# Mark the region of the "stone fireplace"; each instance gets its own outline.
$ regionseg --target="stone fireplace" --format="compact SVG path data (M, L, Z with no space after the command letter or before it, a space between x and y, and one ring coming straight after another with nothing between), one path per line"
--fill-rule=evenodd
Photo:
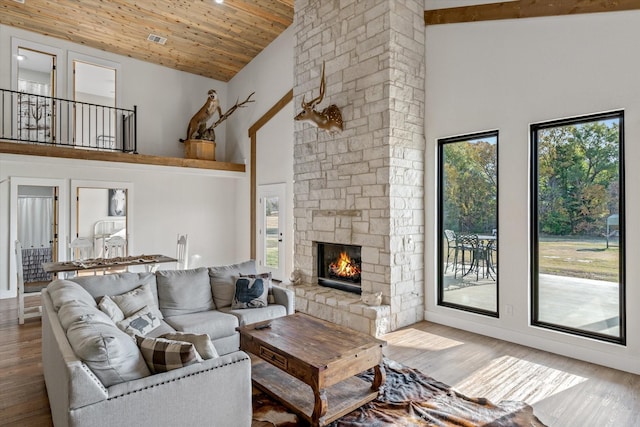
M338 133L329 133L305 123L296 122L294 140L294 267L301 273L302 283L294 287L297 310L374 335L379 335L423 319L424 305L424 87L425 83L423 2L416 0L373 0L365 2L353 0L295 0L295 21L296 28L294 84L294 105L297 110L304 95L307 99L317 96L324 61L327 89L318 110L335 103L342 111L344 130ZM320 285L318 241L360 247L360 295ZM382 294L382 305L368 305L369 299Z

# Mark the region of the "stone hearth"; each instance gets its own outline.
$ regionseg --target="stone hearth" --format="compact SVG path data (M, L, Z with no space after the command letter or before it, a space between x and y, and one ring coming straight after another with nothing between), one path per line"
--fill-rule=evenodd
M295 287L297 310L376 335L422 320L424 301L424 102L425 67L423 3L416 0L373 0L365 2L353 0L295 0L295 22L296 27L294 104L297 109L304 95L308 99L318 96L322 63L326 64L326 93L317 110L335 103L342 111L344 130L340 133L329 134L307 123L296 123L294 141L294 180L295 266L302 274L302 284ZM363 300L382 292L382 306L370 307L362 303L357 295L317 286L317 241L362 246L362 264L361 283Z

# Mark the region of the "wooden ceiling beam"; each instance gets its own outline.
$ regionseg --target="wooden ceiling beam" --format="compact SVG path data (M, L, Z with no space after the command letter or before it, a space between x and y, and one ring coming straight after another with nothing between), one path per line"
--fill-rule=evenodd
M589 0L519 0L443 9L424 10L425 25L433 25L484 21L508 19L513 19L593 13L624 11L640 9L640 0L601 0L597 1Z

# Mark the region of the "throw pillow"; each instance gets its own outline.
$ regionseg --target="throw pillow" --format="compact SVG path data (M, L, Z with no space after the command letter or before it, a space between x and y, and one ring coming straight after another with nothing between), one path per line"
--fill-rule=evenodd
M271 271L266 273L256 274L240 274L240 277L261 278L267 283L268 287L268 291L267 304L275 304L275 298L273 294L272 283L272 275Z
M80 321L94 323L101 323L113 326L114 322L104 313L95 307L79 301L71 301L62 305L58 311L58 318L64 330L67 331L72 324Z
M109 296L105 295L100 301L98 305L99 309L110 317L114 322L118 322L124 320L125 317L123 312L113 300Z
M235 290L235 278L240 274L256 274L255 260L250 260L242 263L224 266L210 267L209 270L210 283L215 304L218 309L231 306L233 301Z
M220 357L208 334L196 334L180 332L176 332L174 333L167 333L160 336L162 338L178 341L188 342L194 344L197 352L204 360Z
M137 312L145 306L147 306L151 309L152 313L161 319L163 319L163 315L158 308L157 302L151 290L151 284L146 283L130 291L120 295L111 296L111 298L118 306L122 311L125 317L129 317Z
M159 299L159 307L165 316L170 316L207 311L215 309L207 268L198 268L189 270L169 270L156 272L157 287Z
M47 290L50 295L55 310L57 313L61 306L68 302L74 301L83 302L91 306L96 307L96 302L92 295L80 285L72 281L61 279L59 279L52 282L47 286Z
M113 323L109 324L94 322L89 319L84 319L74 323L67 329L67 337L74 353L87 365L106 387L125 382L149 376L150 372L134 340L128 335L116 327Z
M160 319L153 314L148 306L146 306L134 314L116 323L119 328L130 335L138 335L145 336L150 332L161 325Z
M268 283L262 278L238 277L236 280L236 285L234 299L232 305L232 309L256 308L268 306Z
M187 366L202 361L193 344L185 342L163 339L165 338L154 338L137 336L136 340L141 353L149 369L153 373L165 372Z

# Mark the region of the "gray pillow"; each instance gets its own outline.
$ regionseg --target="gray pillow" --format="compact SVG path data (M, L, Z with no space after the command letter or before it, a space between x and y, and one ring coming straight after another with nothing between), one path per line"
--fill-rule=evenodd
M86 320L82 320L72 324L67 331L67 337L74 352L94 373L101 381L106 388L112 385L149 376L150 372L134 340L128 335L119 329L113 324L108 324Z
M58 318L64 330L67 331L72 324L79 321L83 321L95 323L103 323L107 325L113 324L113 322L106 314L94 307L86 304L86 303L78 301L72 301L62 305L58 311Z
M81 286L74 282L66 280L59 280L52 281L47 287L47 290L50 295L55 310L58 311L63 304L75 301L84 303L90 306L96 307L97 305L92 295Z
M156 276L160 310L167 316L171 316L185 314L207 311L215 309L207 268L198 268L189 270L169 270L156 272Z
M235 278L243 274L245 275L256 274L255 260L250 260L242 263L224 266L214 267L209 267L209 273L210 283L214 301L217 308L229 307L232 303L235 293Z
M207 334L198 334L179 332L172 333L165 333L159 337L164 339L179 341L192 343L195 347L199 355L205 360L220 357L210 338Z
M103 296L98 305L98 309L109 316L114 322L118 322L124 320L124 314L117 304L107 295Z
M121 295L115 295L110 297L118 306L122 311L125 318L134 314L146 306L150 308L152 313L160 319L164 318L158 307L156 299L151 291L151 285L147 283Z

